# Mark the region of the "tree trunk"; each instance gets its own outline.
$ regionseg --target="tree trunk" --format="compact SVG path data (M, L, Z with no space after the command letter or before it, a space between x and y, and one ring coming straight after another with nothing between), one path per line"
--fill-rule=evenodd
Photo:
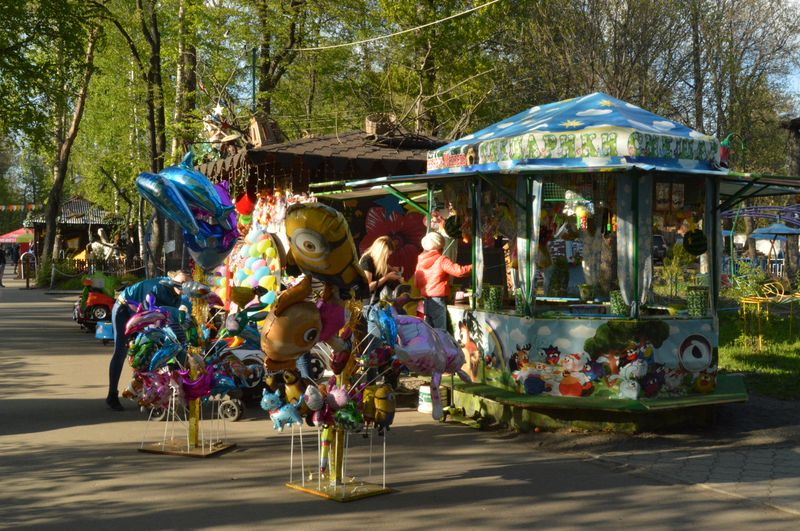
M693 74L693 93L694 107L695 129L701 132L705 131L704 122L703 104L704 88L704 73L702 67L702 42L700 28L700 17L702 16L699 3L699 0L691 0L691 19L692 45L691 50Z
M746 249L746 255L751 259L751 264L755 265L756 255L756 249L755 240L754 240L748 236L754 231L754 225L753 218L749 216L744 216L745 233L746 241L745 245ZM742 206L747 206L746 204Z
M56 222L61 203L61 199L69 161L71 150L78 133L84 110L90 82L94 69L93 63L95 46L99 33L99 28L95 27L91 30L87 43L84 71L74 105L71 122L68 130L63 136L57 146L58 150L54 167L54 182L49 194L48 201L45 213L46 225L43 249L42 264L53 255L56 239Z
M287 68L295 59L297 55L296 48L302 45L305 37L304 33L306 16L306 9L307 0L291 0L283 13L276 13L271 10L267 0L259 0L256 6L257 18L259 26L258 91L256 109L261 116L269 116L271 112L271 102L272 94L285 73ZM278 42L282 37L272 31L272 25L277 20L286 21L285 42Z
M158 173L163 169L166 145L164 98L161 72L160 39L156 9L154 4L148 3L146 10L143 5L143 0L137 0L137 4L142 32L149 47L149 58L146 78L147 84L146 98L148 131L150 158L150 169L152 173ZM163 216L157 214L151 226L151 234L147 264L147 276L156 276L163 262Z

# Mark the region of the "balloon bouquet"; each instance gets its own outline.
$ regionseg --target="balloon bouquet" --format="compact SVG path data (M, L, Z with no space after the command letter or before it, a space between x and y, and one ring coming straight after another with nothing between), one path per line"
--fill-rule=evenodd
M182 284L182 293L192 300L193 312L189 317L183 312L170 312L155 306L154 301L129 301L139 305L138 310L130 319L126 333L136 335L130 345L129 359L134 371L134 379L126 393L128 397L136 399L143 406L160 408L214 395L224 395L242 387L252 387L253 373L231 350L228 342L213 337L214 327L207 318L207 307L222 307L222 300L210 287L196 281L189 281ZM223 262L238 238L237 221L227 183L212 185L206 177L192 168L192 156L189 152L179 165L169 167L157 174L141 173L136 180L137 189L157 211L180 226L189 252L199 267L209 272ZM251 289L250 298L255 296Z
M126 335L133 335L129 348L129 363L133 369L133 378L123 396L137 401L140 406L151 408L157 419L176 412L176 407L183 406L190 400L228 395L240 388L246 388L252 385L250 370L240 359L231 352L224 341L216 341L200 354L192 352L192 347L199 348L203 342L209 340L212 330L208 323L198 323L185 310L156 306L153 297L150 293L145 301L141 304L126 324ZM220 302L207 286L194 281L183 282L182 291L195 301L202 300L213 306L219 306ZM190 366L198 368L196 377L191 376ZM127 301L132 305L137 301Z
M376 311L370 312L370 318L376 320L381 333L378 347L363 353L362 345L374 339L364 333L361 299L369 292L366 276L360 266L350 231L342 214L320 203L292 204L286 211L285 226L289 244L286 263L304 273L299 280L278 296L261 329L261 343L267 375L261 405L270 415L275 429L281 431L286 427L306 423L321 428L320 476L329 476L333 485L341 482L344 433L365 432L374 426L380 436L393 424L395 408L395 396L392 383L403 364L415 372L432 376L435 419L442 415L437 389L442 373L457 373L464 379L469 379L460 369L464 362L463 352L448 333L434 330L417 317L399 316L390 304L384 304ZM301 378L295 361L319 342L327 343L330 354L329 365L334 375L327 381L318 383ZM325 287L316 302L311 302L312 279L324 283ZM345 323L342 303L347 305L349 318Z

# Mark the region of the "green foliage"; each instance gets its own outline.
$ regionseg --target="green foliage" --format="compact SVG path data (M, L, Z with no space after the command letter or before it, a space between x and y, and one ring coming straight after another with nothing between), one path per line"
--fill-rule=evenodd
M64 289L82 289L81 282L82 276L76 269L73 261L69 260L55 260L55 266L54 287L60 287L64 285L72 286L75 285L78 287ZM53 260L48 260L37 265L40 267L36 272L36 286L42 288L50 288Z
M675 244L668 249L667 254L663 261L662 274L666 278L669 289L669 297L675 297L678 295L680 282L687 267L695 262L696 258L687 251L682 244Z
M731 279L731 287L726 290L723 295L728 298L737 299L743 297L756 295L760 294L760 288L771 279L764 270L756 264L752 264L748 262L737 260L736 267L738 271Z
M748 337L743 335L743 321L735 314L729 314L720 318L719 369L723 372L744 374L749 392L784 400L800 400L800 380L797 376L800 372L800 332L797 315L791 318L786 315L777 315L771 312L769 321L762 321L763 349L759 351L752 336Z
M737 169L779 172L785 165L785 144L779 124L781 114L793 110L782 83L798 51L800 28L797 5L766 0L727 4L691 2L698 11L695 18L684 0L501 2L446 22L382 40L326 50L301 51L297 48L330 45L373 38L445 18L475 6L471 1L352 0L286 1L275 0L166 0L141 2L155 10L159 23L167 144L174 137L193 139L196 156L209 152L202 121L219 104L233 129L245 130L252 111L252 51L258 51L257 63L270 69L271 84L255 96L270 101L271 115L290 139L309 134L330 134L363 128L366 115L376 112L393 112L405 130L448 138L460 137L531 106L601 90L717 136L738 131L732 162ZM91 23L101 23L103 30L83 123L74 150L67 184L110 211L128 212L111 181L135 200L134 177L149 166L145 83L127 42L113 21L126 31L146 67L148 56L138 14L130 1L85 2L78 0L27 2L0 0L0 26L13 29L0 36L0 134L10 131L39 151L52 145L58 117L55 112L82 67L85 39ZM187 96L192 105L174 122L179 35L178 6L185 7L186 46L194 47L198 88ZM693 26L699 34L699 51L691 48ZM166 153L168 165L183 153ZM699 60L697 73L691 69L693 56ZM51 149L43 167L51 169Z

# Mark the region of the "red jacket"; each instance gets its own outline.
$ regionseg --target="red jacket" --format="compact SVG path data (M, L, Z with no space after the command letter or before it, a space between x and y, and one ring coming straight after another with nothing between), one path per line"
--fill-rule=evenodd
M463 277L471 273L472 269L471 265L462 266L452 261L442 254L440 250L425 251L419 255L415 273L415 282L423 297L447 297L450 293L450 287L449 282L450 276Z

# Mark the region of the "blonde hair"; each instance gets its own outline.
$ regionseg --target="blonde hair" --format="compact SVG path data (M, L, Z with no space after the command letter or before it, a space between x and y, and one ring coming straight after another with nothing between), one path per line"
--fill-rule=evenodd
M430 232L422 238L421 243L423 250L428 251L436 249L440 250L444 248L445 241L444 237L440 234L436 232Z
M394 244L392 240L389 236L382 236L377 238L364 253L364 255L369 255L374 263L376 271L376 276L379 278L385 276L389 271L389 266L388 261L389 257L394 250Z

